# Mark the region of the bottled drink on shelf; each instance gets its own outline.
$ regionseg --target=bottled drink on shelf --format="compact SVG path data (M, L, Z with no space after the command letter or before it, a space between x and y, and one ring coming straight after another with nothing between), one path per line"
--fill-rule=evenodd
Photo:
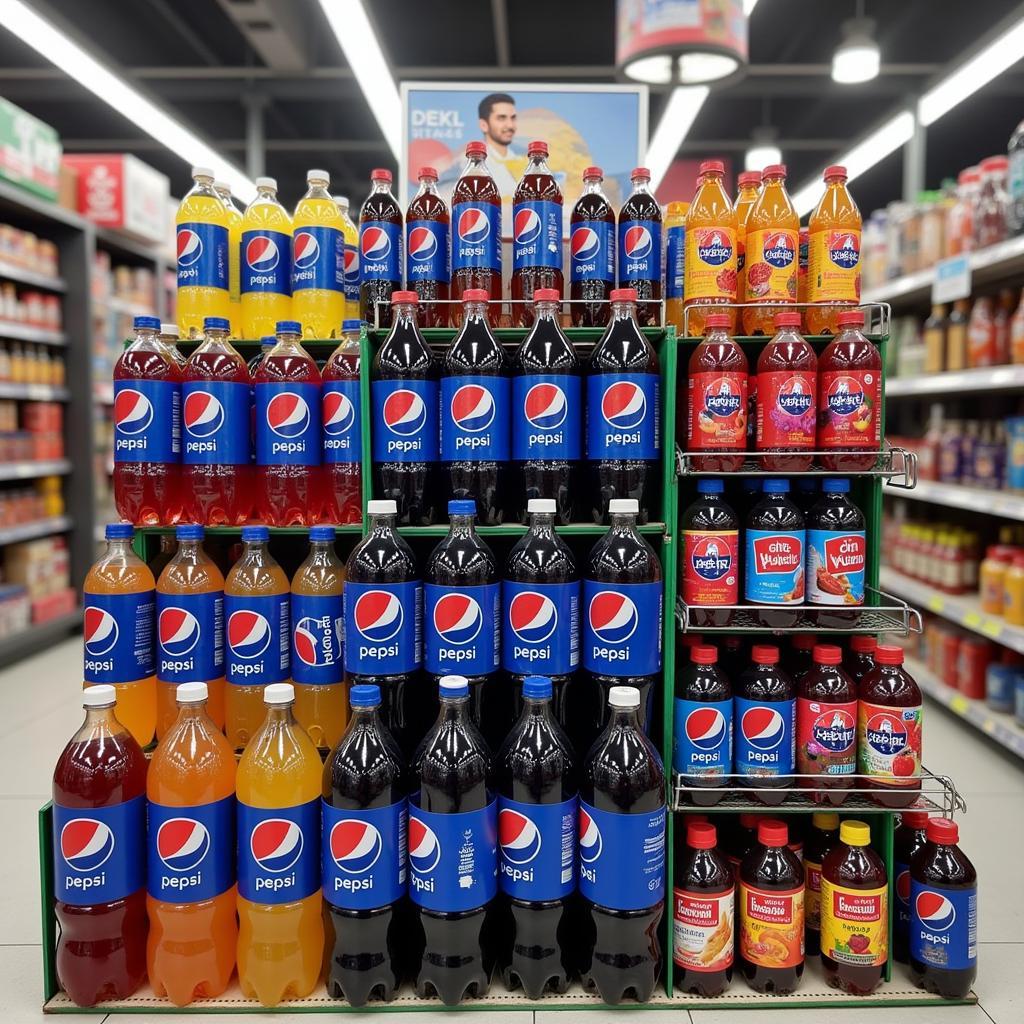
M488 317L491 327L498 326L501 313L502 288L501 215L501 195L486 164L487 147L483 141L471 141L466 146L466 164L452 194L451 319L452 326L459 326L463 312L461 301L465 289L484 289L489 295Z
M736 301L741 304L747 302L745 281L746 259L746 219L758 197L761 185L761 171L741 171L737 177L738 192L734 205L736 216L737 291Z
M214 188L214 174L209 168L192 167L193 186L182 200L176 216L177 284L176 308L180 334L183 339L200 339L205 331L204 320L208 317L224 318L229 324L232 310L230 299L229 213Z
M903 963L909 963L909 950L911 913L910 896L911 888L910 865L915 855L926 845L926 828L929 818L927 811L908 811L900 813L899 824L894 833L893 846L893 883L894 903L892 949L894 960Z
M583 173L583 190L572 211L570 223L570 298L573 302L571 312L573 326L604 327L610 318L609 296L616 283L616 229L615 214L602 188L603 173L600 167L587 167Z
M447 327L449 320L450 260L449 251L450 219L448 207L437 190L438 173L433 167L421 167L418 173L419 190L408 207L405 226L406 278L409 288L416 291L419 298L418 322L421 327Z
M362 398L360 380L361 350L361 320L346 319L342 326L342 338L338 346L329 357L322 371L323 487L323 521L340 525L355 524L362 522L363 496L362 459Z
M739 518L723 498L724 482L721 478L700 478L697 484L697 498L683 513L682 594L685 605L704 609L739 604ZM697 612L700 625L725 625L733 619L731 610Z
M814 335L839 333L838 315L842 306L856 306L860 301L861 288L860 257L862 222L861 214L846 186L847 174L845 166L835 165L824 170L825 191L809 220L808 301L813 304L805 311L804 319L808 333Z
M815 776L798 780L803 787L830 790L827 795L815 794L815 800L841 805L854 784L852 777L856 770L857 750L857 690L854 682L841 667L842 650L839 646L820 644L813 648L814 666L802 676L798 683L796 709L796 764L800 776Z
M690 647L690 664L684 667L677 683L674 707L673 768L689 791L689 797L696 806L712 806L720 801L723 794L717 791L728 783L733 767L733 706L731 681L718 664L718 650L709 644Z
M345 313L344 274L344 226L337 206L329 192L330 176L326 170L312 169L307 172L307 191L297 204L292 219L292 318L300 323L303 337L325 339L338 337Z
M776 628L791 627L798 621L800 611L786 607L803 604L805 589L805 559L806 537L805 518L789 497L789 480L770 478L763 481L762 497L752 508L747 519L745 537L745 601L764 606L757 614L762 624Z
M837 812L814 812L804 849L803 862L806 882L805 901L805 951L807 956L818 956L821 950L821 871L826 856L839 840L839 818Z
M387 328L392 324L393 311L389 304L393 292L402 288L403 264L403 220L401 208L391 190L392 178L391 172L385 169L374 169L371 174L371 190L361 209L359 225L360 265L360 317L371 325Z
M235 203L230 186L227 182L214 180L214 190L220 198L227 213L228 232L229 292L233 328L236 333L240 328L240 282L241 270L240 265L243 212Z
M663 268L662 221L661 209L650 187L650 171L644 167L636 167L631 173L632 191L619 211L617 232L618 278L619 289L632 289L636 294L638 302L636 312L637 322L643 326L658 326L662 321L661 305Z
M711 160L700 163L697 191L686 215L685 298L688 334L698 336L705 332L705 318L711 306L737 302L737 214L723 186L724 167L721 161ZM728 330L735 327L735 309L722 311L729 318Z
M685 275L685 219L690 204L683 202L671 202L666 205L665 224L665 325L674 325L678 337L683 335L683 318Z
M344 319L349 320L360 320L360 276L359 231L350 214L350 204L347 196L333 196L341 215L344 250L343 278L345 301L345 310Z
M784 789L792 785L795 760L796 689L790 676L779 664L779 648L772 645L755 645L751 651L751 666L740 675L734 686L735 743L734 756L736 772L762 803L773 805L781 804L786 796Z
M867 557L866 523L863 512L849 501L850 480L838 477L826 477L822 482L822 496L812 507L806 518L807 536L805 590L807 604L823 606L858 606L864 604ZM818 619L820 625L851 621L851 614L838 611Z
M185 356L180 351L178 347L180 334L177 323L167 322L160 322L158 339L173 361L183 370L187 361Z
M240 288L241 336L247 339L259 338L275 333L277 321L290 319L292 315L292 224L290 216L278 200L276 179L269 177L256 178L257 194L245 211L241 234L241 277Z

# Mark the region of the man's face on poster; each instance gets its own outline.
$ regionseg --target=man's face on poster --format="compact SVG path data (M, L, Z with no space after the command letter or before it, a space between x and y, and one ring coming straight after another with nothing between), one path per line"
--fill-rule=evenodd
M487 119L480 119L480 127L484 135L500 145L506 146L513 140L517 126L517 116L514 104L505 102L494 103Z

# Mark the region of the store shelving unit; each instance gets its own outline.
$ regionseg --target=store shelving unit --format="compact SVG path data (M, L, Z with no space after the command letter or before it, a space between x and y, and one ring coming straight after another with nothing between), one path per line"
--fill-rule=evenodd
M1000 490L966 487L961 485L921 480L913 490L901 491L896 496L913 501L926 502L950 508L962 509L974 513L1001 517L1024 522L1024 496Z
M887 399L895 399L910 397L949 396L980 393L987 394L996 391L1011 391L1024 388L1024 366L1004 365L992 367L983 367L967 370L924 374L914 377L891 379L887 386Z

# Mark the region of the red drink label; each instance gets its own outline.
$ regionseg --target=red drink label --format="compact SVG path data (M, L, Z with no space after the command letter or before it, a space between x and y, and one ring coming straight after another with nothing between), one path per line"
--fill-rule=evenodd
M889 786L916 786L920 775L922 751L922 709L920 705L909 707L893 707L860 701L858 708L858 748L860 773L881 779Z
M710 605L733 605L738 603L739 597L739 531L684 531L684 554L683 599L686 604L695 606Z
M843 449L858 448L877 450L879 445L881 394L881 372L876 370L855 370L851 371L823 371L819 377L818 416L819 424L818 443L821 449L839 448Z
M796 708L796 735L798 771L802 774L816 774L832 776L849 775L856 770L857 702L827 703L798 698Z
M723 970L733 964L735 911L734 889L730 888L726 893L708 896L690 893L680 889L674 889L673 951L675 963L690 970L709 972Z
M710 371L693 374L688 380L689 415L688 420L688 446L690 450L746 450L748 377L743 373Z
M760 373L757 378L757 449L763 451L777 449L814 448L816 435L816 373L795 370Z

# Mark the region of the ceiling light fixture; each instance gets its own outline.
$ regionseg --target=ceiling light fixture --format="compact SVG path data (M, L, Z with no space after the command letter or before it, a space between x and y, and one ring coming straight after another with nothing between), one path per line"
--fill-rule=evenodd
M878 76L880 68L880 53L879 48L873 37L875 24L871 19L858 18L845 21L842 26L843 41L834 53L831 74L832 80L842 84L854 84L866 82Z
M670 166L709 93L708 86L680 86L673 90L647 150L645 162L651 173L650 190L655 191Z
M752 143L745 153L744 170L760 170L769 165L782 163L782 152L776 141L776 133L774 128L768 127L758 127L752 133Z

